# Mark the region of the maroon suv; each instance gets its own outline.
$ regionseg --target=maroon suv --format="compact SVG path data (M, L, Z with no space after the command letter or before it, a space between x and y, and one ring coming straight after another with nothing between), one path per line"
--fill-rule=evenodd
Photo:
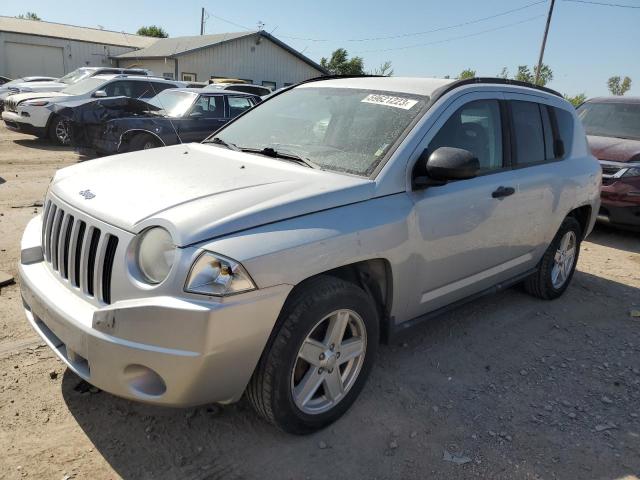
M589 100L576 109L585 128L592 153L599 159L603 172L601 196L602 203L598 219L605 222L622 227L640 228L640 97L604 97Z

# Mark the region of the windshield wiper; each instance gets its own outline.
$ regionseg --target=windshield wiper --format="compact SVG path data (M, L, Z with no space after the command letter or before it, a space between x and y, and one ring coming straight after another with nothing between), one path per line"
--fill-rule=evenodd
M254 153L274 158L281 158L286 160L290 160L302 165L315 169L322 169L319 165L307 158L294 153L288 152L283 152L276 150L271 147L266 147L261 149L255 148L240 148L241 152Z
M218 137L214 137L214 138L210 140L206 140L202 143L212 143L222 145L233 151L241 151L241 149L239 148L234 144L230 142L227 142Z

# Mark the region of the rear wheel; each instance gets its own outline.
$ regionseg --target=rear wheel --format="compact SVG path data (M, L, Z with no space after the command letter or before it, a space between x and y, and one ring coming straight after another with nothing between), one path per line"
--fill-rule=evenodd
M49 129L49 138L56 143L63 146L67 146L71 143L70 126L69 122L61 117L57 116L52 119Z
M537 272L525 280L524 285L526 291L536 297L549 300L557 298L562 295L567 288L573 276L579 255L580 243L582 236L580 224L572 217L567 217L563 222L555 237L542 258Z
M160 147L161 143L155 138L151 135L142 133L134 136L129 143L127 151L131 152L136 151L150 149Z
M264 353L248 387L247 394L256 411L267 420L287 432L298 434L310 433L326 426L344 414L355 400L365 383L373 363L378 343L378 315L374 303L368 294L356 285L333 277L323 276L312 280L293 294L283 309L279 321L279 329Z

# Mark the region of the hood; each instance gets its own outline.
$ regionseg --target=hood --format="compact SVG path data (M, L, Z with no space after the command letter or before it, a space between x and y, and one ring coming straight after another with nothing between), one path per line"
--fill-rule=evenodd
M373 196L375 183L369 179L312 169L286 161L228 150L217 146L201 144L186 144L130 153L89 161L60 170L52 181L51 192L61 199L94 217L130 232L137 233L150 226L161 225L170 231L177 246L185 246L238 231L334 207L365 200ZM87 200L78 192L89 190L95 195Z
M28 93L23 93L11 95L11 100L17 104L27 100L31 100L41 98L49 98L66 97L69 95L59 92L26 92Z
M605 160L621 162L636 161L640 162L640 140L635 140L612 137L606 137L589 135L587 138L589 146L593 155L600 160Z
M26 93L31 92L50 91L48 92L59 91L69 86L68 84L60 82L54 81L43 81L41 82L25 82L17 84L12 86L12 88L17 88Z

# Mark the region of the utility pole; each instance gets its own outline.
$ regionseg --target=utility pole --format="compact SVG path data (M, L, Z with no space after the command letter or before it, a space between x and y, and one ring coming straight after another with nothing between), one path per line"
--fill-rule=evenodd
M551 0L551 2L547 18L546 25L540 51L538 63L536 70L535 79L535 83L537 86L539 79L542 66L544 53L548 34L549 29L553 11L555 2L555 0Z
M201 22L200 31L200 35L204 35L204 31L205 9L206 8L202 7L201 12Z

